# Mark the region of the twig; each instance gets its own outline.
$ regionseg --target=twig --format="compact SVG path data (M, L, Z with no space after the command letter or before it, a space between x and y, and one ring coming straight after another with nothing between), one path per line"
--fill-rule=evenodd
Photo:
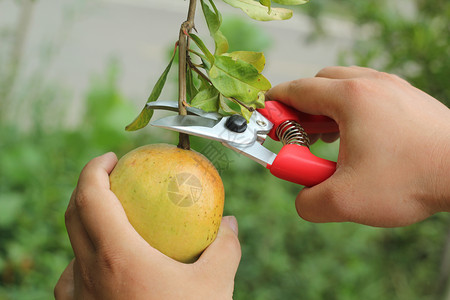
M208 82L211 83L210 79L202 72L198 69L196 65L189 60L188 62L191 69L193 70L204 79Z
M248 106L241 101L233 97L230 97L232 98L228 98L235 102L241 105L249 111L251 112L255 111L255 108L254 108L250 106Z

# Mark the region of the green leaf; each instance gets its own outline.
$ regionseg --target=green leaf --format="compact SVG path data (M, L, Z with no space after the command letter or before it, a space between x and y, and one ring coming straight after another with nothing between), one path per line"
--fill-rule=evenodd
M234 60L230 57L226 56L215 56L215 62L208 72L210 80L219 91L222 94L226 97L239 99L241 101L246 104L251 104L257 101L258 95L260 91L265 91L271 88L270 83L263 75L259 74L258 70L251 64L241 60Z
M210 1L211 5L213 6L214 12L213 12L205 2L205 0L201 0L201 2L202 10L206 20L208 28L211 34L212 35L219 30L222 20L221 15L217 9L212 1Z
M236 52L222 54L222 55L231 57L235 60L239 59L251 64L257 69L260 74L263 70L265 66L265 57L263 53L262 52L244 51L234 51Z
M214 62L214 58L213 54L209 51L202 40L196 35L192 33L189 36L195 43L203 53L206 57L207 61L211 64L215 63Z
M167 76L171 68L174 59L178 51L174 51L174 52L168 65L158 80L153 89L146 103L152 102L158 99L165 84L167 79ZM153 114L153 110L149 108L145 105L140 114L136 118L133 122L126 126L125 130L130 131L134 131L142 128L146 126L149 122Z
M221 94L219 94L219 108L218 112L222 115L226 116L228 115L239 114L241 110L241 105L229 99Z
M198 90L195 85L194 83L193 70L188 66L186 74L186 94L187 100L188 102L196 96L198 92Z
M194 98L191 102L191 106L202 109L203 110L207 112L217 112L219 107L219 92L214 86L210 86L206 89L203 89L199 91L199 92Z
M285 20L291 18L293 14L293 10L282 8L271 8L270 13L268 12L267 7L254 0L222 0L233 7L239 8L243 11L250 17L254 19L262 21L281 20Z
M210 32L210 34L213 38L215 43L215 54L218 55L227 52L229 47L228 42L226 38L219 29L222 22L222 18L220 13L217 9L212 0L209 1L214 11L211 10L209 6L205 2L205 0L201 0L202 9Z
M211 83L204 77L199 74L197 74L197 78L199 82L199 89L205 89L209 87Z
M272 0L273 2L284 5L299 5L304 4L310 1L308 0Z

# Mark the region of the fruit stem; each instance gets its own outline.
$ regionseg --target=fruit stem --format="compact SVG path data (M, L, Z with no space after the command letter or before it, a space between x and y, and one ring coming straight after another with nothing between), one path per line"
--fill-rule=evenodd
M189 43L189 32L193 29L195 29L194 20L197 0L190 0L187 19L181 26L179 36L179 98L178 96L179 115L187 115L186 106L183 104L187 102L186 91L186 75L188 58L189 52L188 53ZM182 149L189 150L190 146L189 135L180 132L179 137L179 142L178 147Z

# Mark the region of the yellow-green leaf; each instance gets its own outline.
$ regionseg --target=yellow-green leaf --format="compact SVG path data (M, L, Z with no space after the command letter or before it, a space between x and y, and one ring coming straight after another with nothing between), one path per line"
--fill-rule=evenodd
M220 30L214 33L213 38L215 42L215 55L220 55L227 52L229 48L228 40L226 38L222 33Z
M284 5L299 5L304 4L310 1L306 0L272 0L273 2Z
M255 108L264 108L265 106L265 92L263 91L261 91L258 95L256 102L254 104Z
M243 11L250 17L254 19L262 21L281 20L285 20L291 18L293 14L292 10L284 8L271 8L270 13L268 11L267 7L261 4L257 1L251 0L222 0L233 7L239 8Z
M259 74L258 70L251 64L241 60L234 60L230 57L226 56L216 56L214 63L208 71L209 77L214 86L226 97L239 99L241 101L246 104L251 104L257 101L259 92L268 90L271 86L270 83L263 75Z
M234 59L235 60L239 59L249 63L253 65L258 71L260 73L262 72L265 66L265 57L263 53L262 52L244 51L237 51L229 53L224 53L223 56L228 56Z
M245 107L241 105L240 104L241 111L241 115L247 120L247 124L248 123L250 119L253 112L248 109Z

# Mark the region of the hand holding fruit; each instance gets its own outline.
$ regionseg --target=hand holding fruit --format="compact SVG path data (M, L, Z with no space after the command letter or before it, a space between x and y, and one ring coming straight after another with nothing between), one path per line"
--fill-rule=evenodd
M149 245L136 231L131 225L120 202L110 188L108 176L118 161L114 154L108 153L89 162L82 172L77 186L71 198L66 214L66 224L75 257L63 273L55 288L55 299L227 299L231 299L234 285L234 278L240 259L240 246L237 237L237 224L234 217L224 217L215 240L203 253L195 263L189 264L180 263L168 257Z
M334 175L319 185L303 189L297 196L296 205L299 215L307 220L315 222L335 222L350 221L375 226L389 227L409 225L424 219L437 212L450 211L450 110L440 102L396 76L361 67L330 67L322 70L313 78L307 78L281 84L266 92L266 100L277 100L306 113L325 115L335 120L339 126L341 140L337 168ZM328 141L334 137L325 137Z

